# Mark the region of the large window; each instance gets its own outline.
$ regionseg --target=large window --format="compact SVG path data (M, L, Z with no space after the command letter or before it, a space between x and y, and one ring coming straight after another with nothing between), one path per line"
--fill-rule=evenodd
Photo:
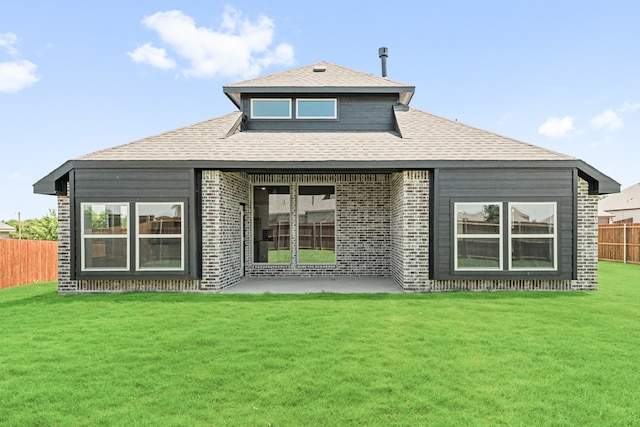
M337 118L337 99L296 99L296 118L307 119L333 119Z
M455 270L501 270L503 265L501 248L502 236L501 220L502 216L502 205L498 203L455 203L456 222L455 235Z
M251 99L251 118L266 119L289 119L292 117L291 110L291 99L269 99L257 98L255 99Z
M335 249L335 214L336 208L335 189L333 185L325 186L320 185L316 186L298 186L298 264L323 264L336 262Z
M128 203L81 203L82 214L81 221L81 267L82 271L99 270L129 270L129 240L128 213L129 207Z
M473 202L473 203L454 203L455 219L454 244L455 250L454 269L458 271L507 270L557 270L557 206L555 202ZM506 266L503 260L503 253L509 254Z
M537 269L554 270L557 264L556 237L556 203L509 203L510 225L510 270Z
M254 186L253 209L254 263L290 263L291 259L290 242L290 218L291 214L290 191L289 186Z
M182 219L183 203L136 203L137 232L136 261L136 268L140 270L182 270L184 266L184 252Z
M99 271L185 271L184 202L171 202L105 203L87 202L81 204L81 270L86 272ZM131 217L133 222L129 223Z

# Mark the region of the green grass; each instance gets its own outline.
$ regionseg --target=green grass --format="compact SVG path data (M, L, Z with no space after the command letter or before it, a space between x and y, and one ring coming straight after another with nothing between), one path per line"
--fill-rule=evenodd
M461 425L610 426L640 425L640 266L602 263L599 292L517 292L384 295L341 295L129 294L56 296L54 284L30 285L0 290L0 426L222 426Z
M298 263L335 263L335 251L325 250L316 250L305 249L299 250L298 257ZM290 263L291 261L290 250L270 250L268 253L268 263Z

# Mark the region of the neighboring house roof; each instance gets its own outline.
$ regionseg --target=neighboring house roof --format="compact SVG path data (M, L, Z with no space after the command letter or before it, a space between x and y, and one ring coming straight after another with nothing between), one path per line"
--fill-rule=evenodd
M613 194L599 201L599 210L610 212L614 211L631 210L640 209L640 182L627 188L616 194Z
M240 109L240 93L340 93L400 93L400 103L407 105L415 91L415 87L407 84L398 82L372 74L366 73L324 61L321 62L228 85L223 87L224 92Z
M5 223L0 221L0 232L6 233L15 231L17 230L13 227Z

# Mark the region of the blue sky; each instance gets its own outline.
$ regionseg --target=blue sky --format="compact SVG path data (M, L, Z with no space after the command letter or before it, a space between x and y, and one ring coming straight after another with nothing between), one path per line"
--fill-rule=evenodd
M1 0L0 7L0 220L41 217L56 206L55 197L32 194L32 184L71 158L232 112L235 108L222 92L222 85L324 60L379 75L378 47L389 47L388 78L417 86L412 107L580 158L628 187L640 181L640 83L640 1L521 1L366 1L195 1L183 0L89 1Z

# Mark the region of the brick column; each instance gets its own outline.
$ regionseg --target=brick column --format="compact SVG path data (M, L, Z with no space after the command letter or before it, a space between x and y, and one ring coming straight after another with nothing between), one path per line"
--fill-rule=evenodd
M67 188L67 195L62 196L58 196L58 293L63 294L74 293L78 291L78 282L70 279L71 275L71 235L70 212L70 205L69 188Z
M221 213L220 171L210 170L204 170L202 174L201 184L202 188L202 270L201 290L216 290L220 288L221 274L221 248L219 236L220 235Z
M572 289L577 290L597 290L598 286L598 221L597 217L598 195L588 195L588 183L580 177L578 181L577 198L577 228L577 280L572 280Z

